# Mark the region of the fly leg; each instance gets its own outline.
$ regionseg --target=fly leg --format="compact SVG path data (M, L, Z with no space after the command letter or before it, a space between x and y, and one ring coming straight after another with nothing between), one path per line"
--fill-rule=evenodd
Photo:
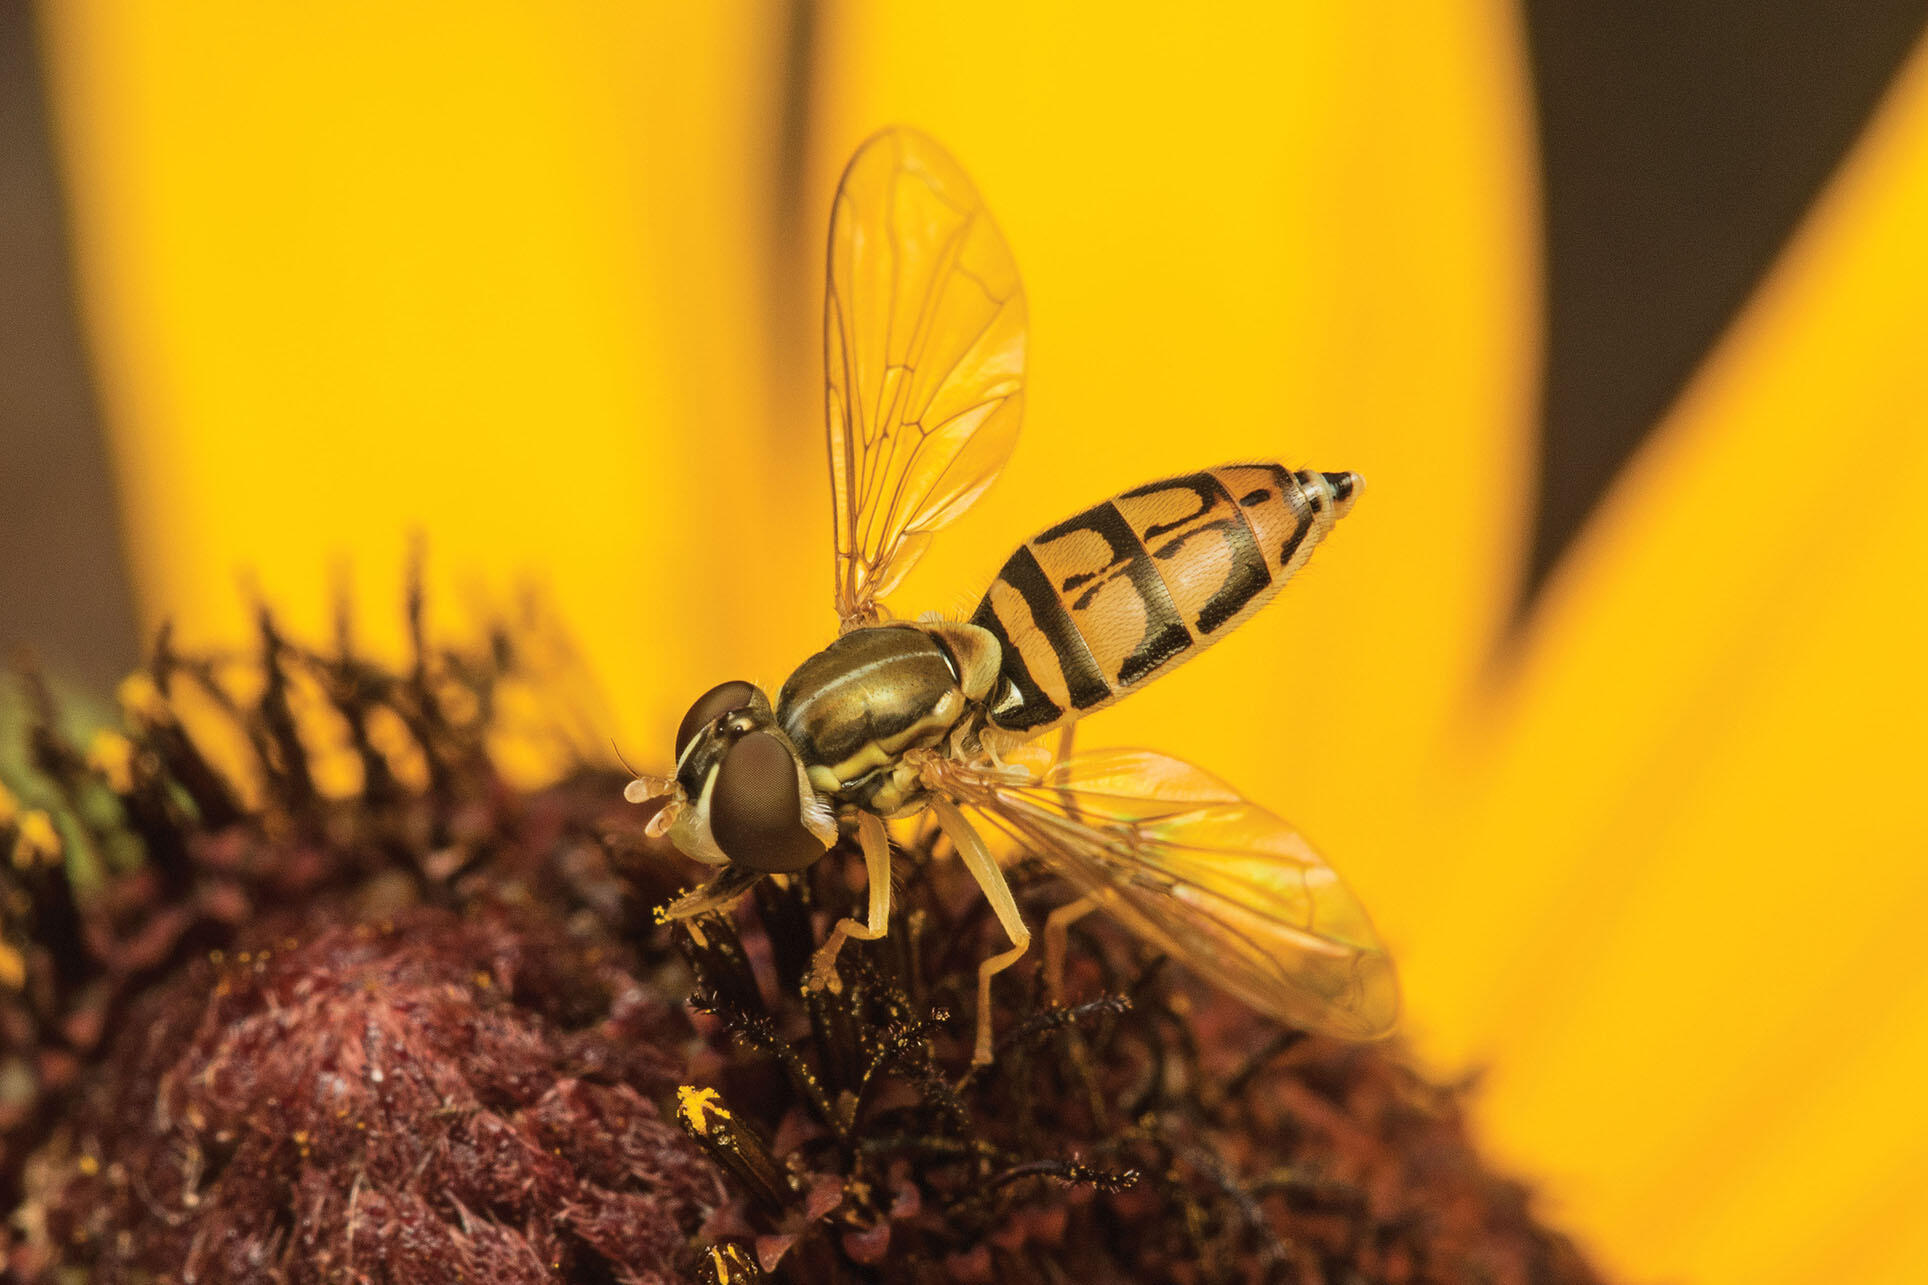
M835 966L837 957L846 939L875 940L885 935L888 925L891 890L891 872L887 832L882 819L868 812L858 812L857 831L864 856L868 882L868 913L866 922L847 917L836 924L826 942L815 955L806 985L809 990L835 990L839 984Z
M1064 1002L1063 975L1069 926L1099 907L1097 897L1085 895L1054 910L1047 918L1044 929L1046 959L1044 978L1047 996L1054 1005L1062 1006ZM1065 725L1059 734L1055 763L1062 764L1072 757L1077 724L1075 720ZM1075 821L1080 819L1075 797L1068 791L1061 791L1059 798L1067 816Z
M1023 921L1011 891L996 860L974 829L950 801L938 796L929 803L939 823L982 890L1012 943L1012 948L981 961L979 968L978 1021L973 1066L982 1066L992 1062L991 978L1020 959L1028 948L1031 935Z
M1059 735L1054 765L1062 765L1072 758L1077 723L1074 719L1063 727ZM1067 816L1074 821L1079 821L1080 815L1075 797L1070 790L1060 789L1059 800Z
M1047 917L1043 931L1045 946L1045 967L1044 978L1047 996L1053 1005L1064 1006L1063 974L1070 925L1098 908L1100 904L1096 896L1086 895L1057 908Z

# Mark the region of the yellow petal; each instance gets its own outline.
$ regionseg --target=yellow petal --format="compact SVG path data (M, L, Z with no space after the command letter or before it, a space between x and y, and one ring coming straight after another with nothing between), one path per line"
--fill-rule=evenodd
M89 322L103 380L145 622L173 618L188 640L245 635L240 569L301 634L325 636L333 576L348 575L363 637L387 651L400 644L401 571L412 536L426 538L433 598L457 621L478 597L503 602L520 576L548 583L630 727L660 731L681 713L684 674L717 659L744 663L752 595L731 572L744 553L731 479L755 475L753 435L768 418L758 278L770 107L777 37L757 3L571 10L507 5L265 7L244 2L161 9L86 0L43 10ZM701 636L674 627L690 611L717 622Z
M1507 1156L1550 1177L1555 1198L1627 1278L1756 1281L1919 1279L1925 1264L1854 1252L1865 1272L1835 1270L1825 1260L1851 1210L1894 1210L1894 1189L1923 1190L1924 1127L1918 1077L1928 953L1928 819L1920 808L1921 730L1928 718L1928 583L1920 564L1928 542L1928 384L1923 384L1922 303L1928 290L1928 56L1917 55L1871 129L1745 315L1610 498L1533 623L1516 676L1475 741L1490 757L1460 782L1472 805L1442 823L1450 881L1404 959L1412 1007L1435 1054L1490 1062L1486 1115Z

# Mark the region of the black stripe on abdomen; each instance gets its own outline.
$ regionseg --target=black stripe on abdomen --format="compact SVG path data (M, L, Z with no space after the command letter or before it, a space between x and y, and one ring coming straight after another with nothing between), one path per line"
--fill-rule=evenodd
M1113 693L1028 544L1017 549L998 574L997 581L1019 594L1038 632L1061 669L1071 708L1085 709L1104 703ZM971 621L991 632L1002 650L1002 673L1013 689L993 705L994 722L1010 730L1026 730L1053 722L1065 712L1038 684L996 610L988 592Z
M1249 603L1271 586L1272 576L1244 514L1221 480L1209 471L1169 479L1127 492L1120 499L1182 491L1191 493L1197 508L1179 519L1149 526L1144 533L1147 547L1156 561L1172 565L1168 575L1197 574L1196 565L1190 566L1183 560L1187 546L1198 537L1222 540L1229 565L1223 582L1199 608L1195 624L1201 634L1210 635L1238 616Z
M984 629L992 635L1000 650L1000 675L1006 689L992 692L989 714L994 725L1013 731L1025 731L1049 725L1063 714L1063 709L1042 691L1004 627L987 592L969 622Z
M1106 589L1125 588L1138 602L1143 612L1143 632L1126 655L1116 660L1115 685L1128 688L1142 681L1192 646L1192 637L1146 547L1114 502L1107 501L1076 515L1039 535L1030 544L1055 566L1076 567L1053 586L1062 597L1062 612L1083 640L1091 641L1083 625ZM1079 535L1095 536L1105 549L1102 563L1088 562L1089 543L1076 540ZM1092 641L1091 655L1105 650Z

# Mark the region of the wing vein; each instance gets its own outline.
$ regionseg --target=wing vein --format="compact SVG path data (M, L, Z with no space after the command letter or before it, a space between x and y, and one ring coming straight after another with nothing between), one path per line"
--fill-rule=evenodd
M833 206L825 316L827 430L833 486L837 609L845 630L876 620L879 602L923 553L930 535L966 510L998 474L1015 439L1023 380L1024 296L1009 250L968 178L933 141L900 128L878 135L859 149L845 173Z

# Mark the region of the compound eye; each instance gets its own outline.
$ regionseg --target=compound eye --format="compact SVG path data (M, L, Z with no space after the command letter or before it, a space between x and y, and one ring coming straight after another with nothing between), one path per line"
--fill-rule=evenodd
M749 682L739 680L723 683L711 689L696 700L680 723L675 739L675 752L678 759L695 735L704 727L722 715L751 704L758 692L757 686Z
M796 758L784 743L767 732L751 732L738 739L728 750L718 770L711 795L709 817L712 834L719 848L735 864L770 873L800 871L824 855L826 847L802 825Z

